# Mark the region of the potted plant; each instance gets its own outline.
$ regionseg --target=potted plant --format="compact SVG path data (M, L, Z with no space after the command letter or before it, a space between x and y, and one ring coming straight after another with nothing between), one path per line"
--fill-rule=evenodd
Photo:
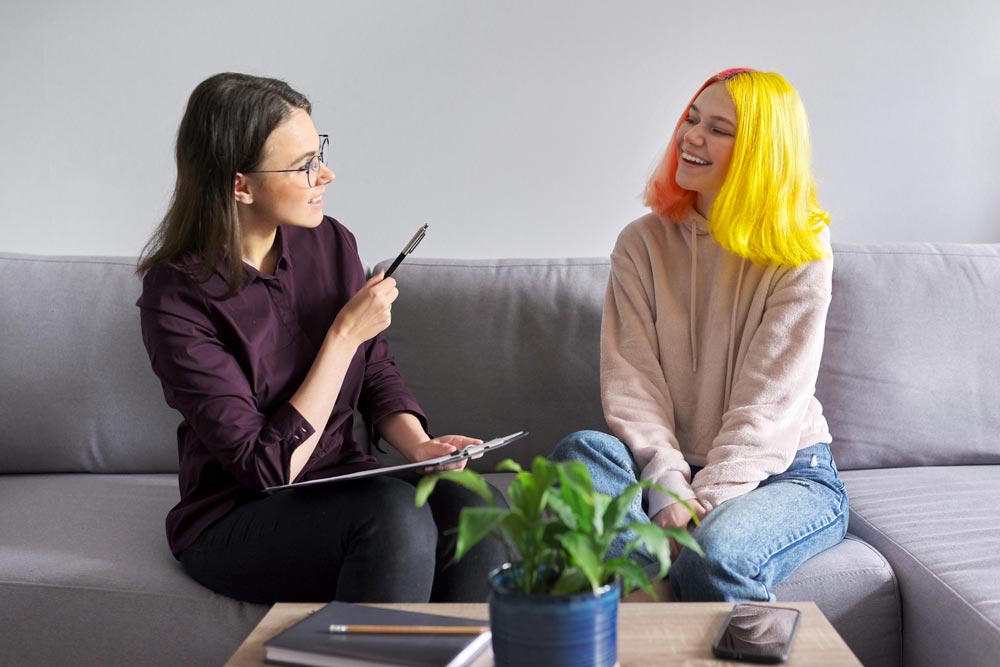
M701 554L701 549L683 528L663 528L651 523L623 523L636 494L653 485L648 479L631 485L615 499L594 490L587 468L580 461L552 462L538 456L528 471L508 458L496 470L516 473L508 492L510 508L498 508L486 481L473 470L448 471L423 477L417 485L416 503L423 506L439 480L449 480L472 490L487 502L489 506L463 508L460 518L455 559L461 558L472 546L490 535L504 543L510 562L491 574L490 616L496 665L587 665L610 666L616 662L617 608L619 597L638 587L655 597L651 582L664 578L670 566L670 537ZM642 546L659 561L659 569L652 577L628 555ZM631 534L623 556L605 559L611 542L621 533Z

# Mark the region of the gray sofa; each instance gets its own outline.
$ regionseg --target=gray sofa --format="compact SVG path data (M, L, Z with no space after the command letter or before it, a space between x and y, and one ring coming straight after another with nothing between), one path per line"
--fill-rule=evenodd
M177 501L175 431L180 416L167 408L140 343L133 260L125 258L49 257L0 254L0 663L15 665L221 665L267 609L222 598L188 579L166 548L164 514ZM834 293L818 390L835 436L834 450L852 498L850 533L841 545L811 560L775 592L781 600L815 600L866 666L995 665L1000 654L1000 267L1000 245L902 245L836 246ZM598 334L608 263L602 259L465 261L409 259L397 273L401 293L388 336L402 372L430 416L432 430L493 436L525 428L532 434L506 451L525 463L574 429L605 428L598 395ZM498 459L476 462L482 470Z

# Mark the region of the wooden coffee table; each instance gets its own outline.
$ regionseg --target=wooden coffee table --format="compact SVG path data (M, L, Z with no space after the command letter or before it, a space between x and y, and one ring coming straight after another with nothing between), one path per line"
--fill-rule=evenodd
M664 603L642 602L621 604L619 608L619 666L624 667L650 667L662 665L688 665L700 667L746 664L719 660L713 657L710 646L732 604L728 603ZM791 667L819 666L828 667L848 666L861 667L860 663L829 622L812 602L788 602L775 605L794 607L803 611L789 661L785 664ZM272 608L229 660L225 667L264 667L264 642L323 605L319 603L299 604L279 603ZM486 621L488 616L487 604L387 604L377 606L445 615ZM487 651L474 663L476 667L489 667L493 664L491 652Z

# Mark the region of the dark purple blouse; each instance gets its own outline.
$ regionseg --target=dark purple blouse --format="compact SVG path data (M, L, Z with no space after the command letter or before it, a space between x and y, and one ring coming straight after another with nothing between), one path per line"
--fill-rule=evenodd
M215 297L227 291L222 272L217 270L206 283L199 283L177 269L161 266L146 273L139 302L143 340L154 371L162 383L166 401L184 417L178 429L180 502L168 513L166 522L168 542L175 556L191 545L207 526L242 503L261 496L263 487L287 483L291 452L314 433L314 429L288 401L301 385L338 311L364 284L365 276L353 235L336 220L326 217L316 229L279 226L277 238L283 248L273 277L247 266L244 284L235 296L223 301ZM298 479L304 480L375 467L377 463L353 438L355 406L359 410L375 443L374 423L395 412L412 411L426 425L426 417L398 374L384 337L380 335L358 347L321 438Z

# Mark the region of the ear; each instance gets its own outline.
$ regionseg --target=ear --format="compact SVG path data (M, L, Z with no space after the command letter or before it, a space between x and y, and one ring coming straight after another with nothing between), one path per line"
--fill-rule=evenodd
M235 200L239 203L248 205L253 203L253 193L250 181L245 174L237 173L234 185L234 192Z

